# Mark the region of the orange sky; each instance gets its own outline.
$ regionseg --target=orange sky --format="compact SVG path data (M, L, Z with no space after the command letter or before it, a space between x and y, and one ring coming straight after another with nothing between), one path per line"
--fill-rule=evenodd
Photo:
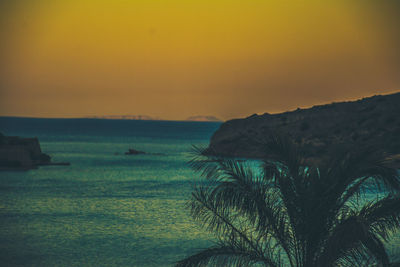
M393 0L241 0L30 0L3 0L0 6L0 116L71 117L102 115L142 114L167 119L182 119L194 115L214 115L222 119L247 116L254 113L275 112L343 100L354 99L375 94L400 91L400 36L399 1Z

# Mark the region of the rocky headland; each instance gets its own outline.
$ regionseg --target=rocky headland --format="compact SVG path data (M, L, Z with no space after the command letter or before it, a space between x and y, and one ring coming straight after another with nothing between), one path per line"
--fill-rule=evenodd
M355 101L334 103L316 106L306 109L302 109L276 114L253 115L247 118L230 120L222 124L211 138L208 152L223 156L253 158L260 158L268 155L268 151L260 145L260 140L264 140L274 134L283 134L290 137L295 143L304 147L306 156L310 158L322 158L338 148L353 150L368 147L372 147L393 155L396 166L400 167L400 93L386 95L378 95Z
M39 166L48 165L69 165L69 163L56 163L52 162L50 156L42 152L39 142L38 138L24 138L13 136L5 136L0 133L0 170L24 170L35 169Z

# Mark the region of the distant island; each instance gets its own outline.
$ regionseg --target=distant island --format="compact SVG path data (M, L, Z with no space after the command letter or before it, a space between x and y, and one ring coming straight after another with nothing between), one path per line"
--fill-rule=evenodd
M23 138L15 136L6 136L0 133L0 171L5 170L26 170L35 169L39 166L50 165L69 165L69 163L62 162L60 163L56 163L52 162L50 156L42 152L40 146L38 138Z
M269 154L260 144L260 141L275 133L282 133L290 137L299 145L305 145L307 158L323 158L329 152L339 148L353 150L365 147L373 147L394 155L396 166L400 167L400 93L386 95L378 95L355 101L335 103L315 106L307 109L302 109L276 114L253 115L247 118L230 120L222 124L211 138L208 151L219 155L250 158L260 158Z
M95 119L105 119L124 120L165 120L163 119L158 117L154 117L146 115L104 115L100 116L92 116L86 117L84 118ZM195 116L191 116L181 121L187 121L208 122L220 122L223 121L214 116L208 115L206 116L202 115L199 115Z
M192 116L187 118L186 121L191 121L208 122L219 122L223 121L214 116L205 116L199 115L197 116Z
M149 115L104 115L102 116L94 116L86 117L84 118L101 119L107 119L124 120L161 120L160 118L148 116Z

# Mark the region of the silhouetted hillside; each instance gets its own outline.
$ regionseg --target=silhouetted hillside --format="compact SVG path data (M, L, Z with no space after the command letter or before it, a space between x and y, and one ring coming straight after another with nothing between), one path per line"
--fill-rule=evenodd
M308 158L321 157L328 152L338 148L353 149L372 146L389 153L400 154L400 92L389 95L379 95L351 102L343 102L317 106L307 109L298 109L293 111L276 114L253 115L247 118L230 120L222 124L212 137L209 148L219 155L241 157L260 158L268 153L260 145L258 140L262 140L274 133L283 133L289 135L297 144L306 145Z

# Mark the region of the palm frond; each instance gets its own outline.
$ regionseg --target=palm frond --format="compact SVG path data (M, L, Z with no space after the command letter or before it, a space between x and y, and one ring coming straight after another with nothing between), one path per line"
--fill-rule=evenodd
M378 262L384 266L389 266L389 256L381 240L373 233L369 232L368 236L362 243L367 249L370 255L372 255L376 260Z
M390 266L388 254L383 243L389 239L392 233L400 228L400 178L396 170L386 167L384 156L376 151L368 150L351 153L343 153L331 154L331 160L318 167L306 160L300 149L286 137L274 135L267 142L263 140L257 142L266 149L266 157L262 161L262 172L255 171L251 165L236 159L220 157L210 149L193 147L193 158L188 164L205 179L194 190L190 204L192 217L210 231L215 232L220 242L220 246L204 250L180 262L178 266L249 266L257 262L267 266L360 266ZM366 204L365 199L375 189L379 197Z
M370 149L365 149L360 151L351 153L343 153L336 156L326 168L324 175L329 181L330 186L329 191L332 196L332 199L339 199L341 196L346 200L359 193L363 187L367 186L378 189L380 193L384 189L391 193L400 191L400 178L395 169L387 167L385 163L385 158L382 153L377 152Z
M389 262L389 257L382 242L382 237L386 238L388 235L388 230L391 229L399 228L398 222L398 217L393 218L395 212L388 206L383 207L386 200L378 204L373 204L369 205L357 213L352 212L345 218L340 219L340 221L334 228L333 232L325 244L320 257L320 262L321 266L330 266L335 262L340 261L342 265L356 261L364 262L369 256L373 256L376 261L384 266L388 266ZM391 205L395 203L389 201Z
M221 241L235 247L246 248L246 251L250 251L254 255L266 262L268 262L269 266L280 266L279 264L273 256L277 255L270 246L265 247L260 241L262 241L262 237L255 232L247 229L248 226L240 220L240 214L234 212L227 207L221 205L210 196L210 192L204 188L198 187L193 194L191 212L194 219L200 222L210 231L218 233Z
M283 135L271 135L268 141L264 145L268 156L267 160L273 160L281 163L289 169L287 170L293 171L290 176L297 176L297 173L301 166L304 166L305 160L304 154L299 149L287 136Z
M246 266L250 266L258 262L264 262L264 259L260 258L256 255L248 251L244 251L232 246L219 246L205 249L178 262L175 266L178 267L190 267L211 266L220 267L229 266L236 267Z
M207 156L202 158L200 162L198 158L191 162L196 171L200 171L204 177L216 182L209 186L207 190L203 187L198 189L197 194L194 199L197 203L200 195L204 198L204 192L208 191L207 201L215 203L215 207L219 208L225 212L230 209L245 217L249 224L255 227L255 231L261 231L264 236L271 235L278 240L281 247L290 259L293 250L293 245L287 235L291 233L289 222L278 190L272 186L270 182L262 176L254 174L251 168L244 163L233 159L224 159ZM192 210L192 214L198 214L199 209ZM215 221L211 221L213 227Z
M192 146L191 155L192 153L192 159L188 163L191 168L195 171L200 173L201 176L207 179L212 180L218 179L220 175L219 171L219 165L224 159L220 157L214 155L214 153L209 153L209 149L196 146Z
M360 216L364 218L374 233L380 236L383 240L387 241L392 232L400 228L400 194L395 196L388 196L376 202L370 202L364 206L360 212Z

